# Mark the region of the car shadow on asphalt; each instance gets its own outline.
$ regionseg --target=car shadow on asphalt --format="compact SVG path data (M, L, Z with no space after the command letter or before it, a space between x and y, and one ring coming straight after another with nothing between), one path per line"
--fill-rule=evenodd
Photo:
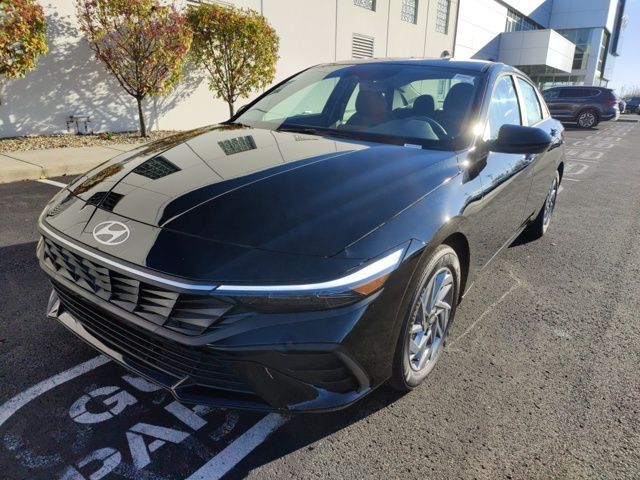
M232 470L227 478L245 478L253 470L302 449L314 450L316 443L330 437L334 434L359 422L365 420L379 411L387 408L402 398L403 394L383 385L364 398L344 409L326 413L303 413L290 415L287 423L269 437L269 440L256 449Z

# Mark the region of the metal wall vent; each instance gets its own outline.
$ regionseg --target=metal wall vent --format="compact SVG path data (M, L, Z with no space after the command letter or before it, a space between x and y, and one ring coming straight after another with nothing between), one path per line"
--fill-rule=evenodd
M353 33L352 38L352 58L373 58L374 54L374 39L375 38L355 33Z

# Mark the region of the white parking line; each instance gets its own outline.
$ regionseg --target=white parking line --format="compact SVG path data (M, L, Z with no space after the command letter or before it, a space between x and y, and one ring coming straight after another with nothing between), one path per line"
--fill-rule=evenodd
M101 355L94 358L65 371L51 377L31 387L10 399L0 407L0 426L21 408L39 396L55 387L105 364L111 361L106 357Z
M565 176L564 175L562 180L574 181L575 182L580 182L580 180L576 179L569 178Z
M585 162L598 164L600 163L599 161L591 160L587 160L580 157L573 158L569 157L567 159L568 162Z
M487 307L487 309L474 321L468 326L463 333L459 335L454 339L448 341L447 348L450 349L453 345L458 343L481 322L484 317L489 313L497 306L508 296L515 290L523 285L523 281L518 278L509 270L509 274L515 283L495 301Z
M208 462L185 480L213 480L220 479L232 469L245 457L259 445L265 441L267 437L284 424L288 419L280 414L272 413L266 416L254 425Z
M67 187L67 184L60 182L48 179L37 179L38 182L47 184L55 186L60 188L64 188Z
M264 417L236 439L218 454L203 465L187 479L190 480L210 480L219 479L230 471L251 452L262 443L276 430L287 422L287 417L272 412ZM49 378L23 391L0 406L0 427L19 410L33 400L52 389L101 366L109 362L110 358L100 355Z

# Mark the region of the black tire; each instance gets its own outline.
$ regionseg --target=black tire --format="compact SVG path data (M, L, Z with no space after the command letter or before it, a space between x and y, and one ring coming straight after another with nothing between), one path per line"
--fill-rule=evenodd
M560 176L558 171L556 171L553 181L549 189L545 202L534 220L528 225L523 233L526 239L531 240L535 240L541 238L547 232L557 201L557 195L560 182ZM551 209L547 216L545 214L549 205Z
M460 263L455 251L447 245L441 245L422 263L423 267L417 282L413 282L413 292L405 315L396 346L393 363L392 376L388 382L391 387L402 392L407 392L420 385L434 367L441 354L445 344L447 336L454 319L459 296L460 282ZM410 334L410 330L420 324L424 326L428 323L422 314L420 299L426 295L425 291L433 285L445 285L448 279L447 272L451 274L452 285L443 298L443 303L450 299L450 308L447 321L442 329L442 323L446 309L442 308L435 314L435 320L431 320L428 325L435 330L430 334L421 333L427 344L429 337L432 341L430 350L434 353L433 358L429 357L421 369L416 369L412 362L420 363L419 358L410 359L410 344L416 345L412 338L419 333ZM436 346L434 341L438 336L437 331L442 331ZM435 290L440 293L447 289ZM444 275L441 283L437 282ZM419 322L420 316L425 321ZM425 358L428 357L425 350ZM438 307L433 310L438 311Z
M599 121L599 116L597 111L593 109L585 109L579 113L576 120L576 124L578 128L594 128L598 125Z

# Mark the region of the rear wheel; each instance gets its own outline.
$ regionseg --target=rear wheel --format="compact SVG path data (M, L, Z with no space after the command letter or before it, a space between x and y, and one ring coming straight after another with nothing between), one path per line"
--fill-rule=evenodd
M542 237L546 232L550 223L555 207L557 199L557 195L560 182L560 176L557 170L549 190L543 206L533 222L529 224L524 232L525 237L531 240L534 240Z
M581 112L578 116L577 121L577 126L581 128L594 128L599 122L599 118L597 113L593 110L586 110Z
M394 357L393 373L389 383L395 389L406 392L411 390L420 384L433 369L441 354L456 311L460 282L460 263L454 250L445 244L437 248L426 262L418 281L415 286L410 305L399 336Z

